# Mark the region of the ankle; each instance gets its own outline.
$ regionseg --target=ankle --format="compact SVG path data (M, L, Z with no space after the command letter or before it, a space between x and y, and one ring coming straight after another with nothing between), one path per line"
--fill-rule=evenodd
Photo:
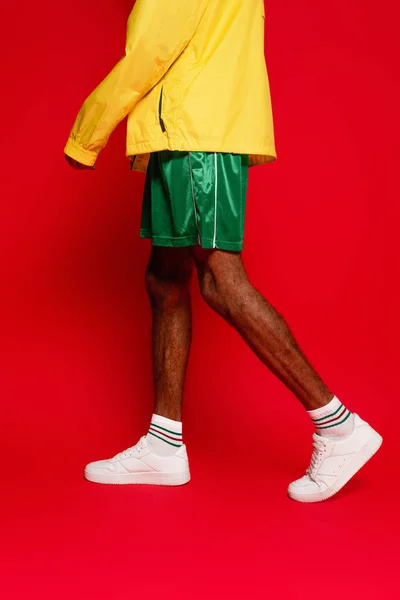
M320 408L314 410L308 411L308 413L316 429L316 433L323 437L332 438L341 438L349 436L353 432L354 426L354 419L353 415L340 401L335 395L330 402Z
M155 454L166 456L172 455L183 445L182 430L182 423L179 421L171 419L155 413L152 416L151 422L147 436L147 442Z
M182 421L182 417L181 410L179 409L174 409L163 407L158 406L156 405L154 409L154 411L153 415L156 415L173 421L180 422Z
M319 394L308 399L304 404L306 409L309 413L323 408L329 404L335 397L333 393L328 390Z

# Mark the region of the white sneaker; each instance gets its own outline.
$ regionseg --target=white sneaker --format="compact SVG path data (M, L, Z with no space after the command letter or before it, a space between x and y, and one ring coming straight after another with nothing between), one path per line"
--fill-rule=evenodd
M102 460L90 463L85 468L85 478L93 482L105 484L148 484L173 486L187 483L190 479L189 464L185 445L180 446L178 450L171 456L162 456L155 454L150 448L144 435L136 445L107 460Z
M331 440L316 434L313 435L313 441L314 449L310 465L304 477L290 484L288 490L289 497L300 502L316 502L324 500L336 494L378 450L382 443L382 437L356 414L354 414L354 429L352 434L344 439Z

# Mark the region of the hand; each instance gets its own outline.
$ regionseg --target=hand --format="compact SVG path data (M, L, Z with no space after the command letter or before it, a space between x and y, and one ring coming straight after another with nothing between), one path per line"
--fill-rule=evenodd
M66 160L72 168L79 170L94 170L96 166L89 166L81 163L72 158L66 154L65 153L65 158Z

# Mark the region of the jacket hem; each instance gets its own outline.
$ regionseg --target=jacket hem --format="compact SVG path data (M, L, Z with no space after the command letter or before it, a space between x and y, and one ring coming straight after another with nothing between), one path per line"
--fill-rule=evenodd
M217 145L207 141L196 141L196 144L185 142L182 137L169 136L168 139L154 141L143 142L133 145L127 144L126 155L133 162L131 169L146 172L149 156L144 156L149 154L166 150L174 151L201 152L215 152L239 154L249 154L249 167L264 164L277 160L277 154L274 145L261 149L239 146L225 144Z

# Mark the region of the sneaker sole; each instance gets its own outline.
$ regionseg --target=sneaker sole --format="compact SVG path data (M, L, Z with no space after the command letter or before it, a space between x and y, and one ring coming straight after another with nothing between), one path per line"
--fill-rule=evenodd
M120 474L106 473L108 474L91 472L85 469L84 475L87 480L95 483L117 485L140 484L154 485L175 486L184 485L190 481L190 472L186 471L177 473L161 473L157 472L141 473L126 473Z
M370 439L361 449L355 457L353 461L347 465L347 467L335 483L329 488L318 494L303 495L288 491L288 495L290 498L299 502L308 503L320 502L330 498L342 489L348 482L372 457L379 449L382 443L383 439L376 431L371 428L372 434Z

